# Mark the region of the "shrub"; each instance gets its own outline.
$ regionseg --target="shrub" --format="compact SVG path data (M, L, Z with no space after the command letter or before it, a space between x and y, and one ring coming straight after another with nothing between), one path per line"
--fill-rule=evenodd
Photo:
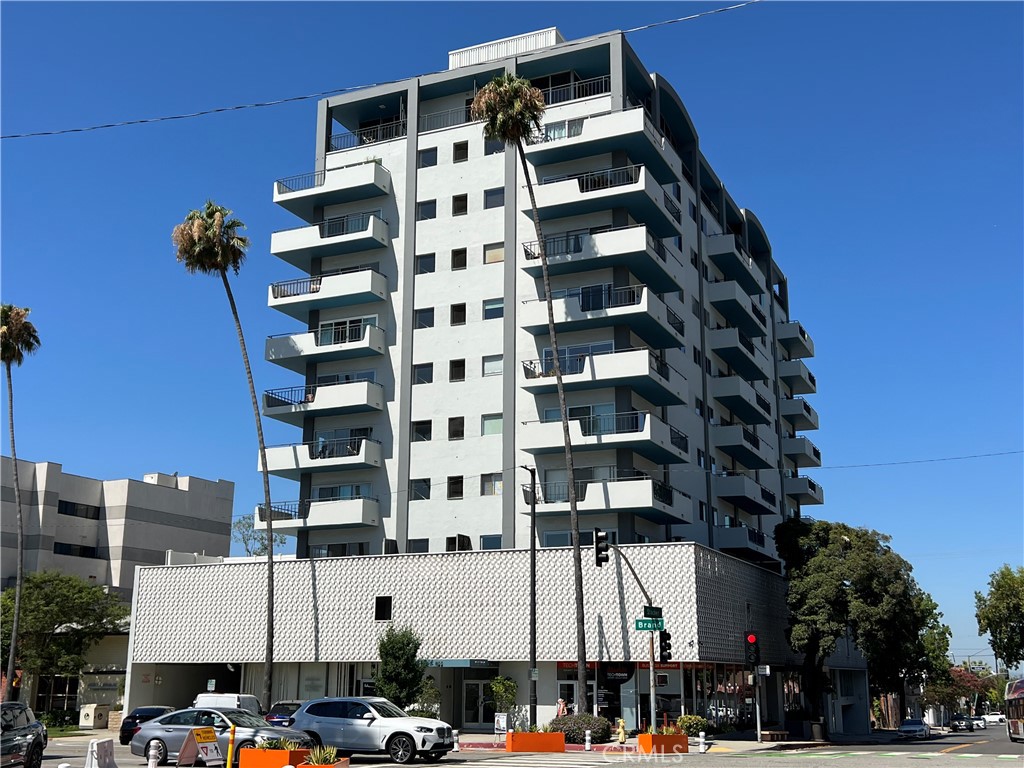
M575 744L585 744L585 731L590 729L592 743L604 743L610 741L612 727L610 721L603 717L598 717L588 714L568 715L555 718L548 724L552 732L560 732L564 734L566 743Z
M431 710L423 709L409 709L405 712L412 717L418 717L432 719L437 719L438 715L437 713Z
M57 728L77 725L78 719L78 712L75 710L54 710L37 715L40 721L49 728Z
M698 736L701 731L708 733L709 725L707 720L703 717L695 715L683 715L677 719L677 725L681 732L694 737Z

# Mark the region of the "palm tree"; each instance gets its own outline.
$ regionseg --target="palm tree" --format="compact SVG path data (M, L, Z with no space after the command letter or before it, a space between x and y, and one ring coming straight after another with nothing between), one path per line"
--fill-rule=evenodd
M273 570L274 540L269 477L260 411L241 324L227 274L229 269L237 275L244 261L251 241L237 232L246 228L240 220L228 217L233 212L208 200L203 210L191 210L182 223L173 228L172 241L177 249L177 260L184 263L186 270L190 273L216 274L220 276L228 299L238 338L249 390L257 434L264 495L264 511L267 527L267 607L266 644L262 703L268 711L272 705L271 696L274 634L274 585Z
M12 364L21 365L25 355L34 353L41 344L35 326L27 319L31 309L18 307L5 303L0 308L0 357L5 367L7 387L10 443L17 522L17 566L9 657L7 661L4 700L9 701L12 695L15 670L21 599L24 577L24 527L15 439L12 373Z
M515 148L521 163L531 204L547 309L548 327L564 442L573 551L575 602L577 626L577 689L576 714L585 713L587 709L586 637L584 619L582 564L573 458L557 337L554 322L553 304L545 243L529 168L523 145L542 129L541 120L545 110L543 94L526 79L509 72L497 76L476 94L471 107L471 118L484 121L484 136L490 140L497 140Z

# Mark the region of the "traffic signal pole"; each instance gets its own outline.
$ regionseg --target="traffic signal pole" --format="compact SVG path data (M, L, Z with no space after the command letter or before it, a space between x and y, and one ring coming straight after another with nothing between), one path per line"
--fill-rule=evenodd
M649 671L650 699L649 703L650 717L650 726L652 729L656 728L656 714L655 691L656 678L655 671L655 644L654 640L655 632L653 629L649 634L650 638L650 662ZM651 604L649 600L647 604Z

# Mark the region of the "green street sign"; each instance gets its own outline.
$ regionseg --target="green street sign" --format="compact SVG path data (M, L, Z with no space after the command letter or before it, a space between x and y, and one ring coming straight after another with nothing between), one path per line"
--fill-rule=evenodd
M664 630L665 625L663 619L659 618L639 618L635 620L635 631L657 631Z
M653 618L658 619L663 618L662 608L659 606L646 605L643 607L644 617L647 618Z

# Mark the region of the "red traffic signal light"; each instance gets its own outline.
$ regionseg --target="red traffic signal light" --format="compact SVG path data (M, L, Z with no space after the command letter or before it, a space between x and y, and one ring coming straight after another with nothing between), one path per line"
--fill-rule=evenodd
M752 633L748 633L746 639L747 643L752 644L757 643L757 636Z
M760 664L760 653L758 639L756 634L752 632L748 632L745 636L745 662L748 668L752 668Z

